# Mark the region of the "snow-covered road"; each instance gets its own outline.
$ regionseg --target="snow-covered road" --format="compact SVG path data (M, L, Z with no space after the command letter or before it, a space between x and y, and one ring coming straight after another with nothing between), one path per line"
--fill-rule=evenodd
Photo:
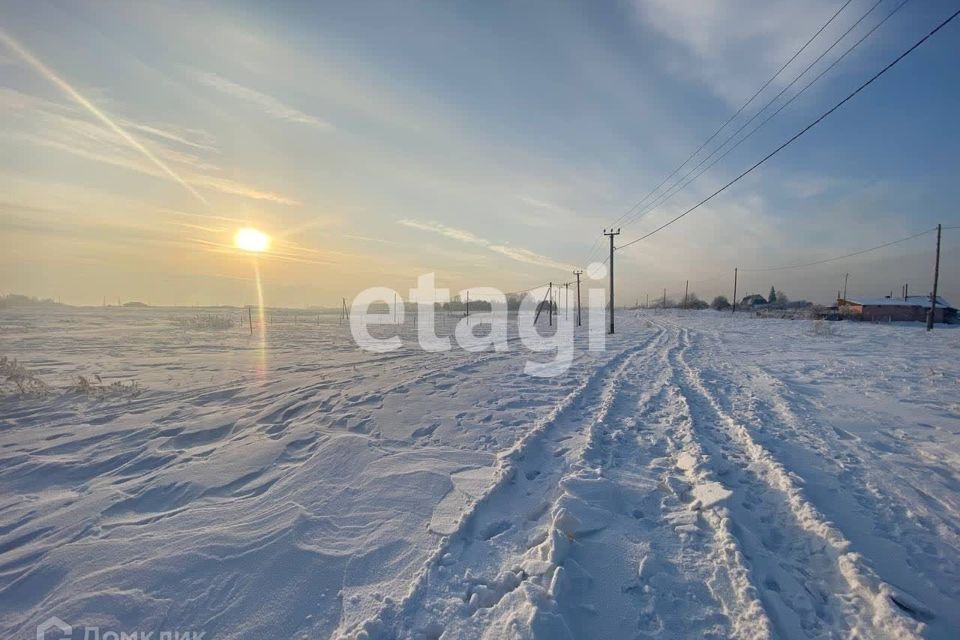
M211 638L310 637L429 638L728 638L953 638L960 626L960 331L948 328L928 334L915 326L845 324L829 334L804 321L760 320L712 313L624 314L606 352L588 352L581 334L573 368L554 379L523 375L524 352L426 354L412 347L380 356L355 351L343 326L271 326L265 350L240 333L191 335L170 330L169 317L117 313L55 318L4 317L0 354L18 357L54 387L79 372L140 381L141 395L98 398L56 390L45 398L0 398L0 637L33 637L36 625L50 616L110 631L193 629Z

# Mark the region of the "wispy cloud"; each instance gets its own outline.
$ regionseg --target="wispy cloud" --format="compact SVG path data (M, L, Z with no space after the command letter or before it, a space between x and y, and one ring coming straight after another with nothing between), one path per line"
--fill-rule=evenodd
M434 233L456 240L467 243L483 246L489 246L490 242L468 231L451 227L437 222L421 221L410 219L402 219L397 222L404 226Z
M517 195L518 199L522 202L530 206L537 208L555 212L570 213L570 210L547 201L525 195Z
M151 125L125 120L122 123L126 128L136 130L151 137L207 151L218 151L211 137L205 132L187 129L180 129L167 125Z
M296 205L301 203L297 200L282 194L257 188L229 179L205 175L193 175L188 177L188 181L192 184L211 189L227 194L240 196L251 199L260 200L286 205Z
M11 117L5 119L8 127L0 127L0 134L41 146L58 150L90 160L161 178L166 175L154 163L148 162L116 132L86 117L82 111L70 105L54 102L10 89L0 89L0 113L7 112ZM125 128L143 131L150 139L151 155L162 160L166 167L175 167L178 177L192 187L198 187L226 194L286 205L300 204L295 198L215 175L221 168L207 157L215 147L209 136L202 132L179 131L165 125L146 124L123 120Z
M274 118L294 123L306 125L318 129L332 129L333 125L326 121L303 112L282 102L274 97L251 88L243 86L216 74L209 72L198 71L194 73L201 83L225 94L245 101L258 107L268 115Z
M437 234L457 241L482 247L522 263L568 271L572 271L575 266L563 263L521 247L516 247L506 244L499 244L478 236L469 231L430 221L421 221L410 219L402 219L397 222L404 226Z
M381 244L392 245L398 245L399 243L395 241L385 239L353 234L343 234L342 237L350 239L362 241L367 242L372 242Z
M754 91L764 79L788 59L799 47L836 9L835 3L819 0L798 3L790 0L772 0L760 3L711 2L707 3L679 2L672 0L632 0L636 15L645 28L651 28L677 46L675 50L666 54L669 66L680 75L704 83L718 96L732 104L739 104ZM820 50L831 40L839 29L844 28L855 19L852 12L841 16L804 55L800 56L774 86L785 82Z

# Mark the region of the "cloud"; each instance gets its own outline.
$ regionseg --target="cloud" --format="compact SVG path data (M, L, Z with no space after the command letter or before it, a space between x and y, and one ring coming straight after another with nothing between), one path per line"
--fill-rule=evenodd
M437 234L461 242L484 247L492 251L522 263L568 271L574 270L575 266L554 260L550 258L526 249L505 244L497 244L476 235L468 231L448 226L441 223L420 221L409 219L402 219L397 222L404 226Z
M233 180L205 175L195 175L186 177L188 182L195 185L215 190L225 194L236 195L252 199L272 202L277 204L290 205L300 204L298 200L281 194L256 188Z
M129 129L133 129L152 137L207 151L217 151L211 136L201 131L190 129L181 129L165 125L151 125L123 120L122 125Z
M367 242L371 242L389 245L397 245L401 244L395 241L367 236L351 234L342 234L344 238L362 241Z
M85 113L70 105L54 102L6 88L0 88L0 113L7 112L16 117L5 118L0 134L41 146L58 150L93 161L118 167L153 177L164 178L166 174L149 162L114 131L85 117ZM210 137L202 132L123 120L125 128L138 130L151 137L149 143L152 154L177 170L177 176L189 185L231 195L286 205L300 204L295 198L215 175L221 168L206 157L215 148Z
M489 249L519 262L571 272L575 270L574 266L570 264L557 261L550 258L523 248L508 246L510 245L489 245Z
M451 227L440 223L432 222L425 222L409 219L402 219L397 222L404 226L438 234L456 240L467 243L483 246L489 246L490 243L486 240L475 235L471 232Z
M667 63L674 73L707 85L718 97L737 107L801 47L807 40L837 9L835 3L817 0L799 3L788 0L776 0L748 2L678 2L674 0L633 0L635 16L644 28L651 29L677 46L668 54ZM854 9L842 13L778 79L774 86L785 84L856 19Z
M267 114L274 118L325 130L332 129L333 125L328 122L305 113L293 107L287 105L275 98L259 91L240 85L216 74L208 72L196 71L195 75L200 82L225 94L248 102L257 106Z

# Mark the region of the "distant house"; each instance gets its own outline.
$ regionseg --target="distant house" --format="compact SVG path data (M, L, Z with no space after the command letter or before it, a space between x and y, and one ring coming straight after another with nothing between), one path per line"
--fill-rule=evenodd
M864 298L838 299L838 308L844 315L853 316L866 321L925 321L930 308L930 296L908 296L900 297ZM941 297L937 297L934 322L951 322L957 319L957 309Z
M744 297L739 304L743 308L750 308L762 305L768 304L767 300L761 295L757 294L751 294Z

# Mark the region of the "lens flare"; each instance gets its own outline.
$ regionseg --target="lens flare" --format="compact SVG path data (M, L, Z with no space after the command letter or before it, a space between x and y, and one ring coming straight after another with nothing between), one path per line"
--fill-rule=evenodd
M269 237L265 233L254 228L247 227L239 229L234 236L234 243L235 247L244 251L255 253L259 253L267 250L269 246Z

